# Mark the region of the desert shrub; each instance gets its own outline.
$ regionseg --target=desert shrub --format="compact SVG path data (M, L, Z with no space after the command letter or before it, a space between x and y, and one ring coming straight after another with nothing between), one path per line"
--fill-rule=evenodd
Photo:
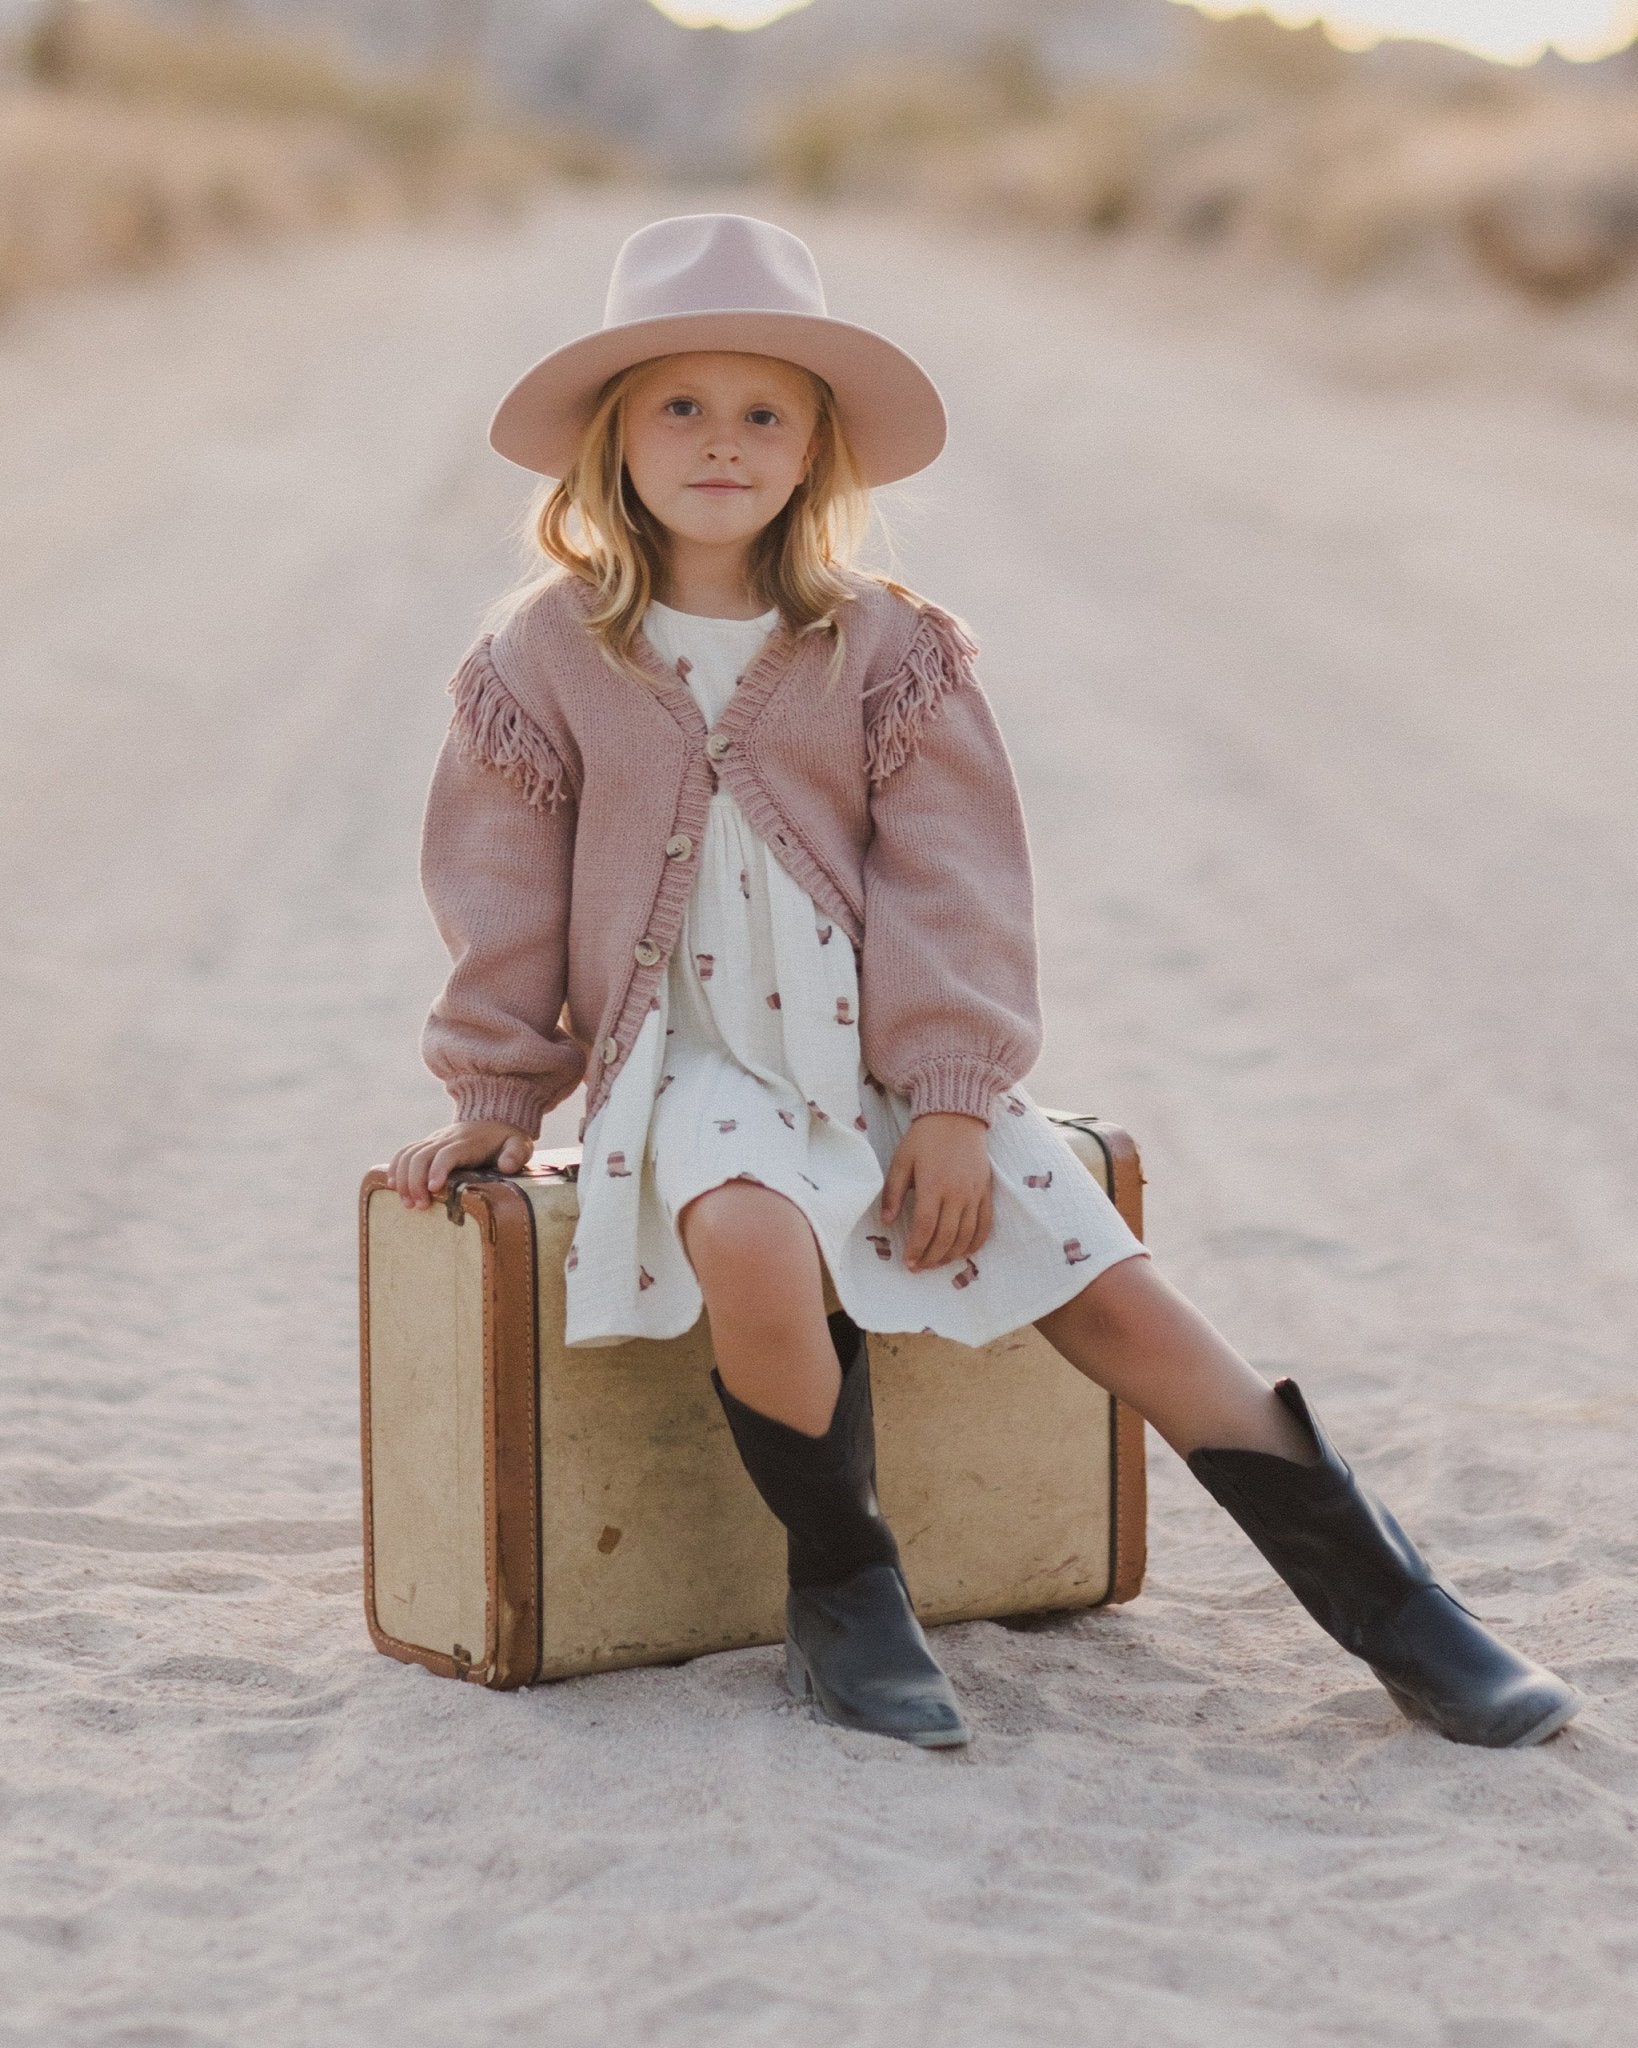
M1620 99L1595 107L1549 103L1533 110L1512 148L1481 189L1470 196L1461 220L1469 246L1488 273L1540 300L1563 303L1587 297L1621 279L1638 266L1638 104Z
M762 111L758 148L763 167L789 188L809 196L888 191L929 152L972 141L1039 115L1050 105L1050 90L1020 41L1003 36L974 58L906 55L861 66L819 92L778 100Z
M1294 33L1252 16L1198 24L1191 60L1161 79L1078 86L1045 94L1019 69L1010 96L993 60L872 67L820 95L785 105L769 128L764 168L807 194L865 192L1072 230L1152 229L1192 244L1233 242L1298 259L1339 282L1453 253L1546 304L1588 297L1638 268L1638 92L1579 92L1448 53L1412 52L1397 73L1364 68L1315 30Z
M258 37L226 19L182 29L96 0L58 0L36 20L21 49L23 83L0 97L0 299L113 270L139 269L217 241L357 222L463 202L498 210L522 204L550 176L590 178L622 173L629 166L595 137L509 118L481 100L468 77L452 69L363 77L324 44Z

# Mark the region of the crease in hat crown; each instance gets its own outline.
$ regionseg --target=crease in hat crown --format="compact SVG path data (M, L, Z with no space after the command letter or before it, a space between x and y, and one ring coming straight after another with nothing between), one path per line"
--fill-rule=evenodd
M768 355L798 364L824 379L834 393L837 413L867 488L896 481L929 465L945 445L947 423L940 393L929 374L908 352L875 330L831 315L817 264L805 241L774 223L734 212L671 216L636 229L620 246L611 269L601 325L556 348L525 371L503 398L491 422L489 441L507 460L548 477L562 478L570 468L600 393L614 374L639 362L678 353L723 351Z
M653 318L673 317L680 311L780 311L825 316L828 309L817 264L806 244L788 230L735 213L675 216L633 232L616 255L602 317L605 328Z

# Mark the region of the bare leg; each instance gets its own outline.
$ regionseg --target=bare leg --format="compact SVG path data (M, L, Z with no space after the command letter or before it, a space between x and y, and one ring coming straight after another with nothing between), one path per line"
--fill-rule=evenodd
M821 1253L808 1221L792 1200L758 1183L735 1178L690 1199L679 1215L678 1227L705 1298L717 1368L730 1394L760 1413L817 1438L826 1433L841 1385L840 1365L825 1320Z
M1075 1367L1143 1415L1181 1457L1198 1448L1265 1450L1303 1464L1315 1463L1314 1453L1298 1422L1256 1370L1229 1345L1202 1313L1157 1271L1151 1258L1135 1254L1112 1265L1067 1302L1034 1324Z

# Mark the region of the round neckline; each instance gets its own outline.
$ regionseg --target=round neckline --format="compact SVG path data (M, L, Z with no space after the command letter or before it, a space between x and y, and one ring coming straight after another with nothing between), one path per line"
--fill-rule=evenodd
M767 627L779 619L778 607L773 607L758 616L748 619L737 619L716 615L693 614L664 604L657 600L650 600L651 608L694 625L733 627Z

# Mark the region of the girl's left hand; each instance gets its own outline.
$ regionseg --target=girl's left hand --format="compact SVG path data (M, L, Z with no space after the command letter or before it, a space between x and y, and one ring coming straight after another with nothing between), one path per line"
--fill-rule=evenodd
M896 1151L884 1181L881 1209L883 1223L891 1223L900 1211L906 1191L914 1188L914 1215L906 1245L906 1265L913 1271L969 1256L985 1242L992 1228L991 1169L987 1144L987 1127L982 1119L955 1112L930 1112L913 1118Z

